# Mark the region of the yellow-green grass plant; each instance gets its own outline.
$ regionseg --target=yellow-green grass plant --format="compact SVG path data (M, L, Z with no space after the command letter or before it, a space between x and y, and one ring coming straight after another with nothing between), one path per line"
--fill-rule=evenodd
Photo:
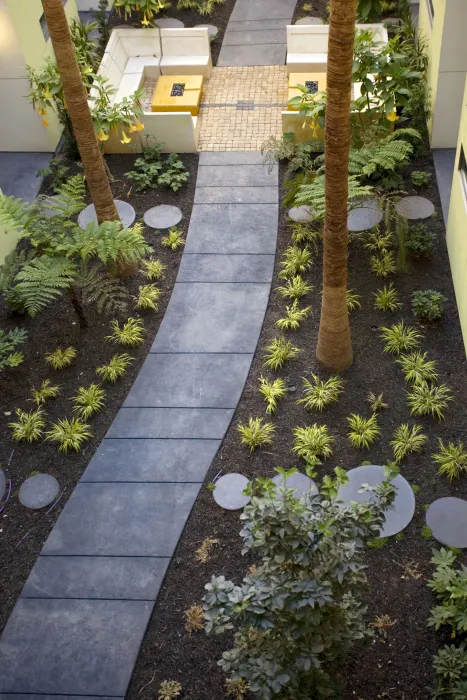
M96 368L97 375L104 381L113 383L123 376L124 376L128 368L133 361L132 357L126 353L122 353L120 354L115 354L111 359L107 365L103 365Z
M287 391L285 383L282 379L278 378L272 381L269 381L262 376L259 379L260 384L259 391L263 396L267 405L266 413L271 414L276 411L278 401L286 395Z
M297 347L293 346L291 342L282 337L274 339L266 349L265 358L265 365L269 366L271 369L276 370L280 369L288 360L296 358L300 351Z
M60 370L70 366L73 361L77 355L77 350L71 346L63 350L59 347L53 353L48 353L45 357L46 361L52 368L56 370Z
M79 418L85 421L104 408L106 393L98 384L93 383L88 387L79 387L72 400L74 405L73 411L78 414Z
M56 385L53 385L49 379L44 379L39 388L33 388L32 393L34 403L38 406L44 405L47 400L56 398L60 392L60 386Z
M389 443L393 450L394 456L396 463L400 463L407 455L417 452L421 452L424 448L429 438L422 432L422 426L417 424L410 426L406 423L396 428L393 436L393 440Z
M334 375L325 380L321 380L317 375L312 373L312 382L303 377L304 397L297 401L298 404L303 404L307 410L314 411L322 411L329 406L336 402L344 389L344 382L338 375Z
M107 341L129 347L139 345L143 343L146 332L142 319L130 317L121 328L118 320L111 321L110 325L113 331L111 335L105 336Z
M275 428L273 424L264 422L262 418L256 418L250 417L248 423L249 424L238 424L237 429L241 437L241 443L249 448L252 453L256 448L269 444L271 444L274 436Z
M39 440L42 436L45 425L45 414L42 408L39 408L34 411L26 412L18 408L17 408L15 412L18 420L8 424L12 429L12 436L15 441L31 443Z
M46 434L46 440L52 442L57 443L59 451L66 453L71 450L79 452L87 440L93 436L89 426L78 419L73 418L71 419L59 419Z
M369 418L365 418L361 415L352 413L347 419L350 429L347 435L352 446L361 449L367 449L374 443L381 433L377 419L377 414L373 414Z

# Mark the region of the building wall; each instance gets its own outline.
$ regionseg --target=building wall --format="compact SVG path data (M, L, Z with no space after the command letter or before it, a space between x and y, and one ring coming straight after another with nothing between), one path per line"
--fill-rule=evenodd
M446 236L451 268L464 342L467 351L467 188L464 188L463 181L459 168L459 158L462 146L467 157L467 82L463 102L464 106L462 113L452 187L450 209Z
M98 5L98 0L76 0L76 4L79 12L84 11L96 10ZM108 9L111 9L114 3L114 0L108 0Z

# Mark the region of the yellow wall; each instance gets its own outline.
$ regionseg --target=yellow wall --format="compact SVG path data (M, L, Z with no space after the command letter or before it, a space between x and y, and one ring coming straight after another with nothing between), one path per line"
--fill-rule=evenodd
M3 264L5 257L11 252L15 249L17 242L19 238L19 233L10 233L6 234L4 229L0 224L0 265ZM0 195L2 195L2 191L0 188Z
M432 105L435 105L438 85L441 51L443 35L444 19L446 7L446 0L433 0L433 5L435 13L435 20L432 25L428 10L428 5L427 0L421 0L419 8L419 23L418 25L420 33L427 45L427 53L429 57L429 62L427 74L427 79L430 92ZM429 130L431 133L432 123L432 116L429 122Z
M446 236L451 268L464 342L467 351L467 194L464 190L460 173L458 168L460 151L462 145L467 158L467 82L463 102L464 106L461 118L461 124L452 187L448 224Z

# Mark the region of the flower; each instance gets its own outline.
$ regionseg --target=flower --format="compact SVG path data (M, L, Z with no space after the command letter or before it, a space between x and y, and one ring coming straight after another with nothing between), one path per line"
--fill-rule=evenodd
M143 124L138 120L137 122L133 124L129 127L129 131L132 133L144 130L144 124Z
M123 144L127 144L131 142L131 138L129 138L125 132L125 131L122 130L122 138L120 142Z
M97 135L97 139L100 141L104 141L108 140L109 136L109 134L104 132L102 127Z
M47 99L51 99L52 97L52 95L48 87L47 87L44 93L44 98Z
M142 20L141 19L141 24L147 26L150 24L149 20L146 15L145 13L144 16Z
M42 126L47 127L48 125L48 121L45 119L43 119L42 122Z
M46 114L46 109L39 107L37 109L38 114L42 116L45 116Z
M397 121L399 118L394 110L386 117L389 121L393 122Z
M93 71L92 67L88 66L87 66L83 69L83 73L85 74L89 74L93 72Z

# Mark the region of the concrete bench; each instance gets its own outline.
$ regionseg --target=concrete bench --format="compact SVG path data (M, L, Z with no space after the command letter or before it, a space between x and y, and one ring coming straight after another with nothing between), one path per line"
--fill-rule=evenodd
M211 76L212 63L208 27L204 28L190 28L180 29L164 28L160 30L162 54L160 67L162 75L193 74L203 75L206 79Z

